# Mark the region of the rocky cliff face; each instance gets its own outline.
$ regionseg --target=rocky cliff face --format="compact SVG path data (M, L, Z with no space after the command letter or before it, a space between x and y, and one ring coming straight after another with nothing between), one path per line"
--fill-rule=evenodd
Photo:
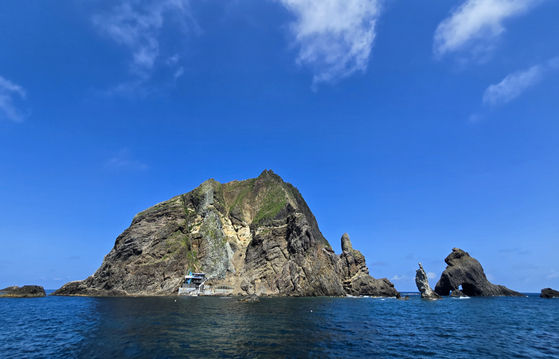
M365 258L360 251L353 249L348 233L344 233L341 240L342 253L339 257L338 271L340 272L344 289L348 294L356 296L361 295L388 296L386 297L399 296L399 292L395 289L393 284L389 280L385 278L378 280L369 275L369 271L366 265Z
M116 240L115 245L95 274L82 281L67 283L53 295L117 296L136 295L169 295L177 292L187 272L203 271L209 279L208 284L231 287L235 293L299 296L339 296L347 293L380 296L394 296L398 293L387 279L377 280L370 276L362 254L352 249L348 236L342 239L344 252L337 256L318 228L317 221L298 190L271 171L264 171L258 178L222 184L209 179L193 191L158 204L136 215L131 224Z
M466 252L454 247L452 253L447 256L445 260L447 267L441 276L435 288L435 292L440 295L448 296L451 291L456 291L456 294L471 296L510 296L523 297L524 295L500 285L495 285L489 282L480 263ZM461 293L459 291L461 285L462 287Z

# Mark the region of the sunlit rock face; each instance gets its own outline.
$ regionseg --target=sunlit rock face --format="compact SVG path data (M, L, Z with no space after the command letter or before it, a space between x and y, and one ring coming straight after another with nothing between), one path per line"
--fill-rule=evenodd
M452 253L447 256L445 260L447 266L445 270L442 274L435 288L436 293L443 296L448 296L451 291L469 296L510 296L523 297L525 295L509 289L501 285L495 285L489 282L480 263L466 252L457 248L453 248Z
M420 262L419 264L419 268L416 272L415 282L417 287L421 294L421 298L430 299L441 299L440 295L433 291L429 285L427 275Z
M131 224L116 240L114 248L106 255L100 268L86 280L67 283L53 294L61 295L119 296L140 295L171 295L177 293L187 272L206 272L207 285L232 287L233 293L287 296L340 296L348 294L384 296L394 296L398 293L387 279L377 280L369 276L364 256L351 248L351 241L342 239L343 253L338 257L320 231L316 220L299 191L270 170L253 179L222 184L210 178L192 191L156 205L136 215Z

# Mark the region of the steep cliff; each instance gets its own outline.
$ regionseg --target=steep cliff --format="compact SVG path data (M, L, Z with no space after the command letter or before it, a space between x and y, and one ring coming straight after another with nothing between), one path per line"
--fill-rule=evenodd
M264 171L258 178L222 184L210 179L192 191L158 204L136 215L131 224L116 240L115 245L96 272L85 280L67 283L53 295L115 296L138 295L169 295L177 292L187 272L204 271L210 285L231 287L235 293L299 296L339 296L347 293L382 296L392 296L398 293L387 279L377 280L368 275L364 258L359 251L345 251L338 257L320 231L315 218L298 190L271 171Z
M452 253L448 255L445 259L447 266L436 285L435 292L440 295L448 296L451 291L456 295L479 296L506 296L523 297L524 295L501 285L495 285L489 282L480 263L466 252L457 248L453 248Z

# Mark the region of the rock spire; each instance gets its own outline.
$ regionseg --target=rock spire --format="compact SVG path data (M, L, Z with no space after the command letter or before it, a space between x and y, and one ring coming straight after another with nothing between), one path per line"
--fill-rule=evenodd
M421 298L430 299L441 299L440 295L433 291L429 285L427 275L420 262L419 264L418 262L419 268L416 272L415 281L417 287L421 294Z

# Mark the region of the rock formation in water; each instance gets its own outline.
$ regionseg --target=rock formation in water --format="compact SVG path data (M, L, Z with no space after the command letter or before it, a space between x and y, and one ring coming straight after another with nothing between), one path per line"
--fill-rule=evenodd
M340 296L348 293L376 296L393 296L398 293L387 279L378 280L369 276L363 255L351 248L349 237L343 236L344 252L338 257L320 231L315 218L298 190L271 171L264 171L258 178L222 184L210 179L191 192L172 198L137 214L128 228L117 238L113 249L106 255L100 268L86 280L67 283L53 295L115 296L144 295L175 295L188 272L206 272L206 286L218 286L232 288L235 294L247 294L293 296Z
M552 298L559 298L559 291L551 289L552 288L544 288L546 289L542 289L541 292L540 297L549 299Z
M0 290L0 297L23 298L46 297L46 292L42 286L31 285L27 285L22 287L14 286L8 287Z
M467 297L464 293L457 289L454 290L453 289L450 295L452 297Z
M421 298L430 299L442 299L440 295L433 291L429 285L427 275L420 262L419 264L419 268L416 272L415 281L417 287L421 294Z
M468 296L505 296L524 297L525 295L509 289L501 285L495 285L489 282L480 263L466 252L454 247L452 253L447 256L445 260L447 266L445 270L442 274L435 288L436 293L443 296L448 296L451 291L456 291L461 289L462 293Z
M369 271L366 265L365 257L360 251L353 249L348 233L344 233L341 240L342 253L339 257L339 266L344 289L348 294L356 296L361 295L388 296L388 297L395 296L399 294L390 281L385 278L378 280L369 275Z

